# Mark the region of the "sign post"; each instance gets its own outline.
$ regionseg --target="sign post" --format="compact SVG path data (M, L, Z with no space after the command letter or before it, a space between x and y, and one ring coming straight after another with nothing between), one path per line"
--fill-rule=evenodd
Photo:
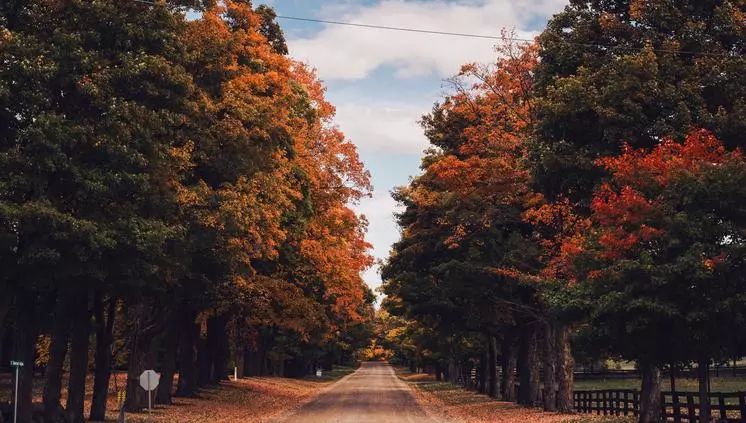
M157 388L159 383L160 375L153 370L145 370L140 376L139 381L142 388L147 391L148 397L148 412L150 417L152 406L152 399L151 392Z
M17 423L17 417L18 399L19 377L19 369L24 366L24 363L19 361L11 361L10 366L15 368L15 381L14 400L14 404L13 423Z

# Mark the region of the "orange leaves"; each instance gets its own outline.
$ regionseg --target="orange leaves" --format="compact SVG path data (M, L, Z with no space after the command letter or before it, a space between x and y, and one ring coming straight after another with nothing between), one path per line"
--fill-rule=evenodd
M597 164L607 169L618 183L636 186L644 190L649 188L658 189L666 186L670 180L686 172L691 173L697 173L707 166L713 166L741 159L742 155L740 151L727 152L721 142L706 130L700 129L691 132L681 144L669 138L665 139L652 150L641 149L637 150L625 146L623 154L617 157L608 157L597 160Z

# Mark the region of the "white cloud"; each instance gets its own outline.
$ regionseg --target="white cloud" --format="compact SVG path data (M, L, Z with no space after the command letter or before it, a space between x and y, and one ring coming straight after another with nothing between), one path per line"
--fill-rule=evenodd
M362 152L415 153L419 155L428 144L421 128L417 122L423 114L428 111L427 106L409 104L393 105L360 102L362 103L344 103L336 105L337 113L335 120L347 137L353 141Z
M394 67L398 77L414 77L434 73L441 77L453 75L463 63L478 61L490 61L494 56L494 40L435 35L333 25L327 25L311 38L290 39L289 44L292 54L297 58L313 64L323 79L362 79L381 66L390 65ZM323 9L320 17L329 20L368 24L487 35L499 35L503 28L515 28L520 38L532 38L536 33L532 25L559 11L567 0L464 0L447 2L440 0L386 0L373 5L363 6L345 3Z
M368 232L366 238L374 247L372 252L375 257L380 258L387 257L392 244L398 240L399 236L394 217L394 213L401 209L393 198L392 198L387 190L376 190L373 197L365 199L356 207L356 211L364 215L368 218L369 222ZM380 286L381 280L378 274L378 266L374 267L363 273L363 278L370 287L374 290Z

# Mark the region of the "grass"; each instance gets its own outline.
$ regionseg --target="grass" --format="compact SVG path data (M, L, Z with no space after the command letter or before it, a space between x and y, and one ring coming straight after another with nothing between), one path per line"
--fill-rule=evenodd
M318 377L314 375L309 375L304 378L305 380L321 382L326 382L335 381L341 379L341 378L350 374L357 370L357 367L341 366L334 366L332 371L322 371L322 376Z
M640 389L641 383L641 379L600 379L596 380L576 380L574 386L576 390L628 389ZM711 377L711 392L731 392L746 391L746 377L741 376L737 377L727 376ZM696 379L682 378L676 379L676 387L677 391L685 391L696 392L698 389L698 384ZM662 378L662 389L666 391L670 390L670 382L668 378Z

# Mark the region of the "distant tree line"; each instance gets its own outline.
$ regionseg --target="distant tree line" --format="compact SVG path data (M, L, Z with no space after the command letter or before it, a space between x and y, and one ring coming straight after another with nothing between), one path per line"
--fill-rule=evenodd
M431 146L422 161L422 173L393 194L404 210L397 217L402 233L383 269L386 314L377 343L394 349L395 357L416 367L432 367L439 379L464 380L464 368L480 366L480 391L535 406L541 397L546 410L572 411L574 356L635 360L642 374L641 423L660 421L661 368L695 364L699 367L700 402L707 402L708 364L746 354L746 161L741 150L746 144L746 6L740 1L619 1L591 2L574 0L553 18L534 44L519 43L507 32L492 65L467 64L451 81L452 91L421 122ZM703 406L702 417L707 422L710 410Z
M349 207L371 192L369 177L352 143L333 125L334 107L324 99L324 88L308 67L291 59L273 11L265 6L254 8L248 0L170 2L9 0L0 3L0 326L2 368L12 359L24 362L19 381L19 422L78 422L104 419L112 370L127 369L125 409L135 411L148 404L137 378L143 370L155 368L161 375L156 401L168 405L173 394L192 397L201 387L227 378L229 368L238 367L240 375L302 376L312 369L351 360L354 349L368 344L374 297L359 276L372 262L365 239L366 221ZM43 370L43 405L33 405L32 380L36 371ZM83 416L88 369L94 371L91 414Z

